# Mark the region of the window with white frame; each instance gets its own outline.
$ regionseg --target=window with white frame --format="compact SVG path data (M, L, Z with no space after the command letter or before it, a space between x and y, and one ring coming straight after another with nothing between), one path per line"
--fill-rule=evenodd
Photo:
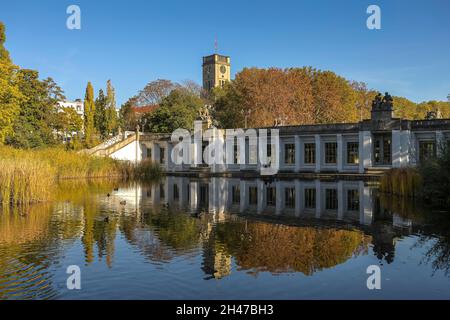
M304 146L304 163L307 164L314 164L315 162L315 143L305 143Z
M328 164L336 164L337 162L337 142L326 142L325 145L325 163Z
M314 209L316 206L316 189L314 188L306 188L305 191L305 208L308 209Z
M288 208L295 208L295 188L291 187L287 188L285 188L285 207Z
M295 144L291 143L287 144L285 144L285 163L288 164L295 164Z
M357 142L348 142L347 145L347 164L359 164L359 143Z

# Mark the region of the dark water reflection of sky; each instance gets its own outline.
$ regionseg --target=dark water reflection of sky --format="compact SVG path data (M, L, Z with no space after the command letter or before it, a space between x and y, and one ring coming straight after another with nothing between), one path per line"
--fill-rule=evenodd
M337 182L287 180L273 181L229 179L193 180L177 177L169 177L152 184L121 184L110 182L66 182L56 190L56 201L0 213L0 299L351 299L414 299L421 298L450 299L450 221L448 213L421 209L410 201L380 197L377 190L362 182L343 181ZM70 292L66 287L66 268L71 265L80 265L82 290ZM367 290L368 265L380 265L382 274L382 290Z

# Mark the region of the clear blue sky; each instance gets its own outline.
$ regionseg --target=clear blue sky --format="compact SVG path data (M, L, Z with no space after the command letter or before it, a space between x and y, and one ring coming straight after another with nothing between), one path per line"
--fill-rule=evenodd
M333 71L349 79L367 82L370 88L406 97L417 102L434 99L445 100L450 91L450 0L421 1L391 0L318 0L272 1L226 0L219 1L175 0L94 0L28 0L0 0L0 18L7 26L7 47L17 65L39 70L42 77L52 76L63 88L69 99L82 98L88 80L92 81L96 92L110 78L115 86L119 105L153 79L163 78L179 81L191 79L201 84L201 56L214 53L214 39L218 38L219 52L232 57L232 72L236 73L246 67L284 67L309 66ZM366 9L371 4L380 5L382 12L382 30L376 31L366 29ZM66 8L71 4L79 4L82 14L82 30L66 29Z

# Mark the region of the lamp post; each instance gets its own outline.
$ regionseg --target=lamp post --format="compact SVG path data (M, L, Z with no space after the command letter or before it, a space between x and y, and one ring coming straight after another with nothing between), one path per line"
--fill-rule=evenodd
M251 114L251 110L250 109L246 110L243 110L242 108L241 112L244 116L245 124L245 129L247 129L248 125L248 118Z

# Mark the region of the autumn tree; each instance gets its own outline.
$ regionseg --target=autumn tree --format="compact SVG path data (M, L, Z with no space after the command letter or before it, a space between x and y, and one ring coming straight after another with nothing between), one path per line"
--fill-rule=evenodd
M136 102L136 97L133 97L129 99L121 106L119 113L119 126L125 130L135 130L137 123L137 118L133 108L135 106Z

